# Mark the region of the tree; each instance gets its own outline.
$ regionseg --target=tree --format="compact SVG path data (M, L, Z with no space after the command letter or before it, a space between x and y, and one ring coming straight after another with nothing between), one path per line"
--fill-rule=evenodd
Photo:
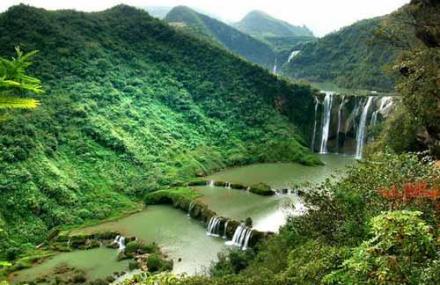
M17 57L10 60L0 57L0 109L13 108L31 109L36 108L39 104L39 100L24 97L25 95L32 94L42 94L43 90L40 79L27 75L26 72L27 68L32 64L31 59L36 55L38 51L34 51L24 54L18 46L16 48Z
M418 284L421 275L426 266L435 256L435 241L431 232L432 230L420 217L423 213L410 211L393 211L384 213L372 219L372 230L373 238L361 244L359 247L355 248L351 257L343 263L343 268L330 274L326 278L327 283L334 284L385 284L389 285L396 284Z

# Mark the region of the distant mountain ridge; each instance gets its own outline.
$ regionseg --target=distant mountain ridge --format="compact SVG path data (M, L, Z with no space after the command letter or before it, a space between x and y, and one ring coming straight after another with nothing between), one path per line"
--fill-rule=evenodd
M283 66L282 71L285 75L297 79L304 79L316 82L331 82L345 88L387 91L393 90L393 77L384 70L392 64L402 49L391 42L377 36L381 33L389 33L393 28L392 26L401 21L403 14L394 13L389 15L360 21L321 38L314 42L307 43L301 46L300 51L292 60ZM411 42L411 36L407 35L405 41ZM399 34L405 35L406 31L399 29Z
M261 65L268 68L271 68L274 62L276 56L271 47L267 44L220 21L200 13L186 6L177 6L170 11L165 18L165 21L177 27L186 29L198 35L214 41L230 51L243 57L250 61Z

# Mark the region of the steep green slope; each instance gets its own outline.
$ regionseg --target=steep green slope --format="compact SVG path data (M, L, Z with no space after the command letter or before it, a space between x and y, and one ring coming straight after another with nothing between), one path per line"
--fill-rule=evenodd
M179 6L172 9L165 18L165 21L177 26L188 28L196 34L205 36L217 42L222 46L236 54L240 55L252 62L259 64L266 67L272 67L275 57L275 55L270 46L246 34L241 32L230 26L217 20L197 12L185 6Z
M383 41L375 38L377 31L381 28L383 23L389 16L360 21L337 32L328 35L314 42L303 45L300 53L288 64L283 68L283 72L291 77L319 82L331 81L342 87L349 88L355 88L385 90L392 90L393 82L392 78L384 72L384 66L393 62L399 52L398 48L393 46L390 42Z
M290 49L295 45L302 42L308 42L314 39L313 33L305 26L295 26L281 20L272 17L264 12L258 11L252 11L245 16L242 20L234 25L238 30L251 35L268 43L272 46L279 52Z
M19 45L26 51L36 49L40 51L30 73L42 79L47 93L40 98L43 105L35 111L10 112L12 119L0 124L0 237L0 256L6 254L13 257L16 247L39 242L48 234L48 230L59 225L78 224L91 219L101 219L136 206L134 202L148 192L184 181L222 167L261 161L272 161L274 157L311 164L317 162L302 140L313 121L307 116L313 113L312 90L307 86L293 85L278 79L261 68L238 58L213 45L182 33L151 17L144 11L122 5L99 13L84 13L72 11L47 11L20 5L11 8L0 16L0 54L12 57L14 46Z

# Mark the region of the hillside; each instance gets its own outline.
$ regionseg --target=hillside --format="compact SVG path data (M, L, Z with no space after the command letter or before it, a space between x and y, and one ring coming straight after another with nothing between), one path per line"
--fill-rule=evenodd
M35 111L9 111L9 120L0 124L0 199L0 252L13 258L19 248L30 248L47 236L50 229L60 225L80 224L91 219L102 219L137 207L137 201L149 192L180 183L223 167L255 162L276 161L298 161L309 165L317 162L304 142L313 121L305 114L313 114L312 90L308 86L294 85L278 79L261 68L236 57L222 49L176 30L161 21L151 17L145 11L121 5L102 12L50 11L20 5L0 14L0 54L6 57L13 56L14 47L19 45L25 51L40 50L30 73L41 78L46 91L40 98L42 105Z
M305 26L295 26L281 20L275 18L261 11L252 11L245 16L240 22L233 24L237 29L254 37L262 40L270 44L273 48L279 52L290 49L295 45L304 42L312 41L314 37L313 33Z
M390 75L385 73L384 67L393 63L399 53L399 49L388 42L377 39L376 34L379 29L383 27L384 21L391 21L390 16L385 16L361 21L344 28L337 32L328 35L314 42L309 43L302 46L301 51L290 63L285 65L282 72L291 77L299 79L305 79L316 82L324 82L329 81L335 83L341 87L352 88L386 90L391 90L393 86L393 80Z
M252 62L271 68L275 59L275 55L270 46L220 21L197 12L185 6L179 6L172 9L165 18L165 21L175 26L186 28L197 35L202 35L218 43L225 48L236 54L241 56Z

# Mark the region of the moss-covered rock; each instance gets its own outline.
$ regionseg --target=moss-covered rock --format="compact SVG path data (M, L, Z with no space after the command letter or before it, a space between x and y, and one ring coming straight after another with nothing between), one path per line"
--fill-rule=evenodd
M260 183L250 187L250 192L258 195L269 196L274 195L275 193L268 184Z

